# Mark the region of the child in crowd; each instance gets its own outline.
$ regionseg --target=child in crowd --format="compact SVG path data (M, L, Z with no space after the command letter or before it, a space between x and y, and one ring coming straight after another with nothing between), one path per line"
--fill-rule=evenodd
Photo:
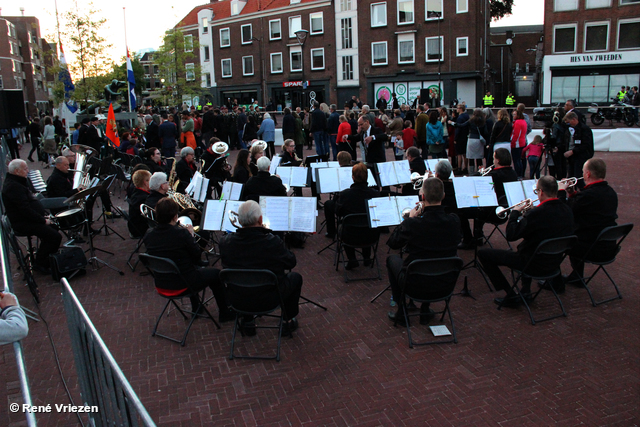
M540 135L536 135L531 143L523 149L523 154L526 153L527 155L527 159L530 169L530 179L534 179L534 174L536 179L540 179L540 167L539 160L543 152L543 148L542 139Z

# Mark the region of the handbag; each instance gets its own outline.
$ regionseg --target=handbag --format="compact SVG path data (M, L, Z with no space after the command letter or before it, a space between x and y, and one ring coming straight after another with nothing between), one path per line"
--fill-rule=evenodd
M86 267L87 265L87 260L84 252L81 247L75 246L62 247L58 252L50 255L50 263L53 281L58 281L63 277L68 277L73 276L75 272Z

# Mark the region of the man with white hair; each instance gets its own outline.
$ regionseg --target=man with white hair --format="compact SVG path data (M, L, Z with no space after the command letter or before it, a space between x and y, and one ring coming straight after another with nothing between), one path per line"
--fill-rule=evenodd
M145 203L148 206L154 209L159 201L160 200L165 197L169 189L169 185L167 179L167 175L162 172L155 172L151 177L149 183L150 194L147 197Z
M257 164L258 171L257 175L251 177L243 187L241 199L242 201L253 200L259 203L259 196L279 196L284 197L288 195L281 179L276 175L272 176L269 172L271 161L266 157L262 157L258 159Z
M296 264L295 254L288 250L281 239L262 226L263 220L262 212L259 204L253 201L247 201L241 205L238 211L238 220L241 226L235 233L229 233L221 239L219 244L222 264L223 268L246 269L264 269L272 271L278 277L278 286L282 296L285 324L282 332L286 334L296 329L298 325L296 317L298 313L298 302L300 297L303 280L301 275L295 272L285 273L285 270L292 270ZM254 302L258 311L273 295L267 294L262 298L260 294L251 296L251 301L242 300L244 307ZM244 318L243 327L244 333L250 336L255 335L255 324L252 319ZM227 295L228 302L234 306L233 296Z
M56 252L60 245L62 237L51 225L51 221L45 217L45 210L42 204L28 188L27 177L29 171L27 163L23 160L15 159L9 163L7 175L2 190L2 196L7 216L16 235L21 236L37 236L41 241L34 261L32 265L34 269L50 275L49 262L49 255Z

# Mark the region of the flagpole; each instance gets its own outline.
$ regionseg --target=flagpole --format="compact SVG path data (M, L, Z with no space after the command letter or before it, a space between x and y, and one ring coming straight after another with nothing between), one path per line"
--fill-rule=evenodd
M126 24L126 9L127 8L123 7L124 32L125 40L126 54L126 58L130 57L129 56L128 48ZM131 103L131 90L130 83L128 77L127 78L127 88L128 98L129 112L132 112ZM126 63L125 64L125 68L127 68ZM127 70L127 74L128 76L128 72Z

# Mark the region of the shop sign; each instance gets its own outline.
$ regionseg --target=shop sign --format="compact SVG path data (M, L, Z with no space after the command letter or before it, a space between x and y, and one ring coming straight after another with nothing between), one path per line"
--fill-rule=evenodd
M283 82L283 86L284 88L295 87L303 87L303 82L301 81L291 81L287 82ZM309 81L305 81L304 87L308 87L310 84L310 82Z
M596 63L602 61L615 61L613 62L623 61L623 54L598 54L594 55L575 55L570 57L570 63Z

